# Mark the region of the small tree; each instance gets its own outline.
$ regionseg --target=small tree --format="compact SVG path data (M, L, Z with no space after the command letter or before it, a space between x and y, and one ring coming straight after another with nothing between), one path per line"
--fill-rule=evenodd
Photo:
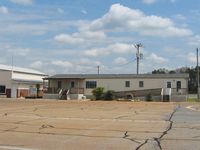
M37 93L37 97L39 97L40 88L40 84L36 84Z
M104 95L104 99L107 100L113 100L114 98L114 91L110 90L109 90L105 92Z
M98 100L99 100L103 98L104 90L104 88L102 87L98 87L92 91L93 95L97 101Z

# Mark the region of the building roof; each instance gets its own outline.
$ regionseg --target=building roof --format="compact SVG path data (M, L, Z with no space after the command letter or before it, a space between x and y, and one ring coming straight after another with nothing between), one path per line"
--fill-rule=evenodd
M59 74L51 76L47 78L44 79L99 79L104 78L102 79L119 78L189 78L189 74L138 74L140 75L132 74L98 74L100 75L96 74Z
M11 71L24 73L31 74L42 75L46 76L46 74L36 70L24 68L13 66L4 65L0 64L0 70Z

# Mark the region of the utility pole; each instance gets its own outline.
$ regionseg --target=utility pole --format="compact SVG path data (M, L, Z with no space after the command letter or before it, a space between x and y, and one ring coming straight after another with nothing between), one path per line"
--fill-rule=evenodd
M99 64L97 67L98 75L99 75L100 68Z
M136 54L137 64L137 76L139 73L139 60L142 59L143 55L144 54L140 53L140 47L144 47L143 46L140 42L139 44L136 44L134 45L137 50Z
M196 49L197 61L197 97L199 101L200 96L199 85L199 63L198 56L199 56L198 52L198 48Z

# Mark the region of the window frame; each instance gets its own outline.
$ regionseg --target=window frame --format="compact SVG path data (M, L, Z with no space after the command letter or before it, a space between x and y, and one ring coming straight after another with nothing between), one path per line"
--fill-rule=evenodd
M172 83L169 81L167 81L167 88L172 88ZM170 86L169 87L169 85L170 85Z
M0 85L0 89L0 94L6 94L6 86L4 85ZM1 91L3 89L5 90L3 91ZM2 88L2 87L3 87L4 88Z
M139 88L143 88L144 86L144 81L139 81Z
M75 88L75 81L71 81L70 84L70 88Z
M125 87L128 88L130 87L130 81L125 81Z
M97 81L86 81L85 85L86 89L93 89L97 88Z

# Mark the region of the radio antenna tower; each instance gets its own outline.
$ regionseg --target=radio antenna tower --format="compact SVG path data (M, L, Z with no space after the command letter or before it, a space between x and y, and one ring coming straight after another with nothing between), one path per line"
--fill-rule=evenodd
M143 54L140 52L140 48L144 46L140 43L138 44L136 44L134 45L137 50L136 52L137 66L137 76L139 73L139 61L143 58Z

